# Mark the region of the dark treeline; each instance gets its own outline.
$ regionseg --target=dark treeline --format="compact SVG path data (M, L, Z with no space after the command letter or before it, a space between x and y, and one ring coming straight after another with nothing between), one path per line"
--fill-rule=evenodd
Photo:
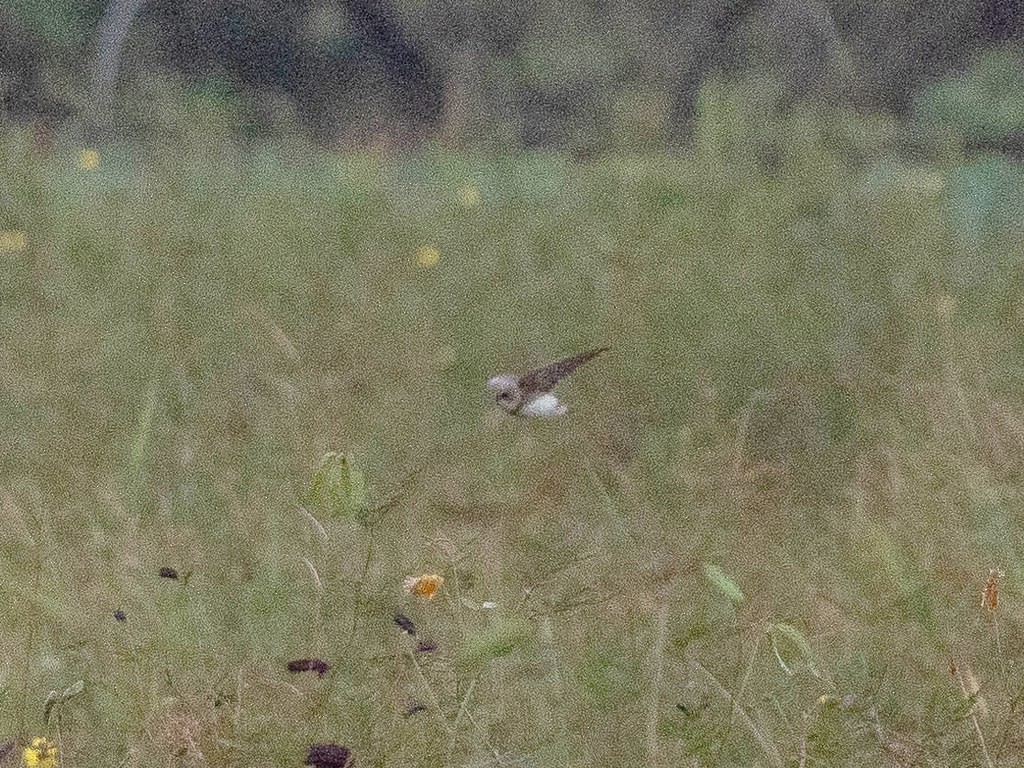
M13 118L59 122L74 116L114 123L146 90L139 85L156 74L228 100L258 127L269 109L286 103L317 138L328 143L405 142L421 137L442 137L454 143L565 147L587 151L624 142L646 146L685 142L689 135L699 86L711 75L733 77L756 70L774 82L773 97L782 109L807 98L844 102L861 109L905 114L921 86L965 67L981 49L1021 38L1024 0L982 0L978 2L791 0L702 0L683 4L666 0L548 0L456 2L452 0L83 0L70 4L42 4L29 0L10 0L0 12L0 70L4 111Z

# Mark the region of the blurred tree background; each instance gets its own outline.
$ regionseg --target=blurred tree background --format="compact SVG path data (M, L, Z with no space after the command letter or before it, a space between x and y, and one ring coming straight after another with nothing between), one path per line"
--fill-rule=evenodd
M52 129L74 121L145 135L161 127L159 104L198 98L225 108L247 133L264 136L296 122L324 145L404 147L430 138L454 146L496 149L535 147L565 149L578 154L684 145L691 140L699 89L708 78L748 79L764 109L783 113L806 101L912 118L924 128L939 120L979 146L1019 151L1023 137L1020 103L1000 100L1024 75L1020 53L1022 0L851 2L815 0L702 0L698 2L587 0L540 2L385 0L109 0L7 0L0 9L0 91L6 116Z

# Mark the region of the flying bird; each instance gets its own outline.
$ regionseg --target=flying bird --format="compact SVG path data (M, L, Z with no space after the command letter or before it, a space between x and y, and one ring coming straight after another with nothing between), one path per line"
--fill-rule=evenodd
M505 411L515 416L545 417L554 417L564 415L568 410L551 391L559 381L574 372L577 368L608 349L607 346L591 350L553 362L547 365L522 374L504 373L498 374L490 378L487 383L487 389L495 393L496 403Z

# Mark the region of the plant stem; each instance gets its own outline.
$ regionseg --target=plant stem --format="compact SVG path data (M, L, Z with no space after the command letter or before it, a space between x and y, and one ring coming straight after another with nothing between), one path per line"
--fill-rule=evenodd
M646 722L646 734L648 758L648 764L655 767L658 763L659 744L658 735L658 719L663 678L664 655L667 639L667 630L669 609L667 596L662 594L658 604L654 635L651 653L651 683L650 697Z

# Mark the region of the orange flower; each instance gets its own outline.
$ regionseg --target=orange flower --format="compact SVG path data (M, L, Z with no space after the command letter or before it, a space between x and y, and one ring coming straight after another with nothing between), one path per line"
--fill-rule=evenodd
M410 576L405 579L403 586L407 594L409 594L428 599L433 599L439 592L443 585L444 581L443 576L436 574L425 574L420 576Z
M995 611L998 605L998 592L999 580L1004 576L1003 572L996 569L990 569L989 574L983 589L982 602L982 607L986 608L990 611Z

